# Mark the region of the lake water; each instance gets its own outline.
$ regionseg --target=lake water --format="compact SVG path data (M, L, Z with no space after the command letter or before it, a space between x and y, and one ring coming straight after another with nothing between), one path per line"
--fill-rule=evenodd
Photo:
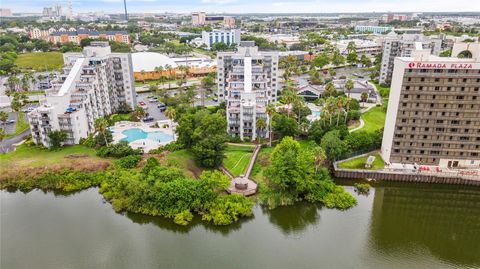
M10 269L23 268L276 268L480 268L480 190L466 187L410 184L390 184L376 186L368 196L358 196L358 206L346 211L332 210L304 203L269 211L256 206L254 210L254 217L228 227L215 227L204 224L197 219L188 227L178 226L166 219L130 214L116 214L95 188L68 195L37 190L27 193L1 191L0 246L0 268Z

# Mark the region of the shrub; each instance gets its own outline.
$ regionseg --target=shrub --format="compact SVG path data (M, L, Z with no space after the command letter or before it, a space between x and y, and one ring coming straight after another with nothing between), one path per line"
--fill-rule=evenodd
M94 148L96 146L96 142L92 134L91 134L86 137L88 138L81 138L80 140L80 144L85 146L87 147Z
M354 183L355 191L360 194L368 195L370 190L370 185L366 183Z
M141 156L139 155L130 155L119 159L115 161L115 164L119 167L124 169L128 169L135 168L140 160L141 160Z
M130 147L127 141L121 141L118 143L114 144L110 144L102 147L97 150L97 155L101 157L115 157L119 158L124 157L130 155L137 155L141 154L141 150L137 149L135 150Z

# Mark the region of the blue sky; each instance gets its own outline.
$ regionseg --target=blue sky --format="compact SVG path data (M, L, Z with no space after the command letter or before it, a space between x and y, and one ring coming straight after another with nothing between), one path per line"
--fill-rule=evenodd
M163 12L168 11L172 12L187 13L193 11L244 13L315 13L338 12L383 12L390 11L394 12L409 11L419 12L424 11L480 11L480 5L476 5L474 0L357 0L127 0L128 8L130 12ZM100 11L111 12L120 12L123 8L123 0L72 0L74 12ZM43 7L47 6L51 6L57 3L66 5L68 1L64 0L53 1L51 0L0 0L2 7L11 8L13 12L41 12Z

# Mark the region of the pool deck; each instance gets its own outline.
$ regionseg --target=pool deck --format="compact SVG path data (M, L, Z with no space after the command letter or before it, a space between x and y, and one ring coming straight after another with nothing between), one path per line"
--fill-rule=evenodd
M160 131L166 134L174 137L173 142L176 138L174 134L175 125L172 121L168 120L161 120L163 121L149 122L151 123L138 122L134 122L124 121L118 122L111 128L114 143L116 143L127 137L122 132L129 129L136 128L140 129L147 133ZM150 150L158 148L159 146L166 145L172 141L164 142L159 142L149 139L141 139L130 142L129 144L132 148L137 149L142 149L147 154ZM159 128L151 127L158 123ZM164 125L168 125L169 127L163 128Z

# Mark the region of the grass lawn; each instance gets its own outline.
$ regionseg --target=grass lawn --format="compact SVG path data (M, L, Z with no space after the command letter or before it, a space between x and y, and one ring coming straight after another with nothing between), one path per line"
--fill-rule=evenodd
M384 162L381 156L377 153L376 153L372 155L376 157L372 164L372 168L365 168L365 165L367 160L370 155L353 159L348 161L339 163L337 167L344 169L357 169L372 170L376 170L383 169L384 167Z
M234 176L238 176L245 173L246 170L253 153L254 147L246 146L242 146L228 145L225 152L225 158L223 164Z
M96 156L94 149L79 145L71 146L67 146L57 151L51 151L47 149L35 146L19 145L15 151L0 155L0 170L4 171L19 168L30 168L41 167L60 164L66 161L70 162L70 159L64 159L68 155L81 155L96 160L100 160L101 158Z
M131 121L131 117L129 113L121 113L117 114L114 114L110 115L110 121L114 122L115 123L121 121Z
M362 119L364 120L365 124L363 128L359 129L360 130L369 132L373 132L378 130L384 127L386 115L386 113L382 108L377 106L362 114Z
M250 176L256 183L260 184L265 182L264 174L265 170L270 163L270 156L273 151L274 147L262 147L259 152L257 158L257 159L254 165Z
M8 134L7 137L12 137L17 135L29 128L29 124L28 121L25 120L25 116L23 112L20 112L19 116L17 122L16 120L15 132L11 134Z
M37 71L60 70L63 63L63 56L61 52L35 52L29 53L19 54L17 60L16 58L15 64L21 69L33 69Z
M192 155L186 150L179 150L169 153L165 158L166 164L169 165L174 166L184 171L185 171L186 175L193 177L198 177L201 173L203 170L203 168L201 168L196 164Z

